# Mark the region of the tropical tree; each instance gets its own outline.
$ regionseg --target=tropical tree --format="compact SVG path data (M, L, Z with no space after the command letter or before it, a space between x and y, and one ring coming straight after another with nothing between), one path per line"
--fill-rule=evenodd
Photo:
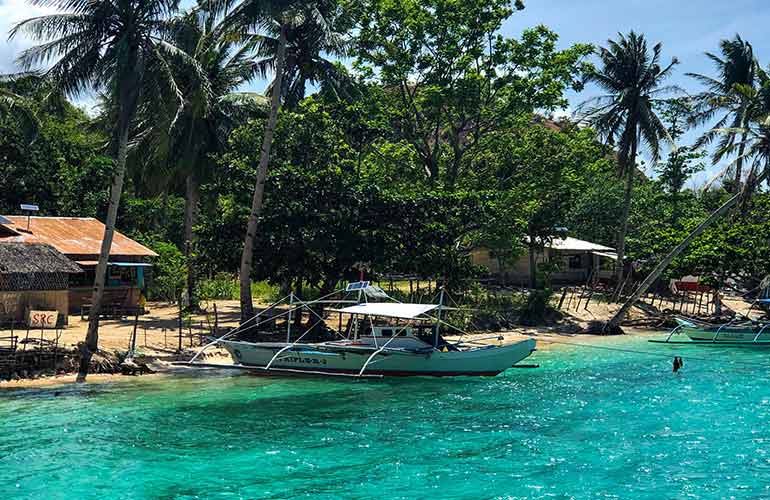
M669 92L673 89L662 84L678 61L674 59L665 67L660 64L662 46L659 42L649 51L645 37L632 31L627 35L619 34L617 41L608 39L608 47L599 49L601 68L588 72L588 79L607 93L584 102L585 117L607 141L616 146L618 153L618 175L625 180L623 211L617 237L617 247L618 263L616 273L619 293L623 283L624 271L625 244L634 179L637 175L636 160L640 147L646 147L653 161L657 161L662 141L669 139L668 132L655 111L654 104L662 94Z
M319 0L297 8L287 25L286 39L285 67L281 91L284 107L293 111L305 96L308 85L321 85L323 89L339 95L347 93L351 84L348 73L340 63L334 60L347 57L349 50L349 31L352 27L350 18L337 0ZM260 75L264 78L275 72L280 36L277 25L271 25L263 39L256 54ZM267 92L272 92L273 81L268 87Z
M272 67L275 76L270 85L270 109L264 131L256 182L253 194L239 273L240 285L241 319L245 320L253 316L253 306L251 294L251 276L253 265L254 243L257 235L259 219L263 204L265 183L270 157L270 151L281 101L290 95L290 101L304 96L305 83L330 72L317 70L320 66L329 69L319 58L322 51L342 46L339 36L331 32L336 24L327 20L338 13L336 3L323 1L295 5L272 5L271 17L261 17L272 21L263 24L264 32L261 54L268 57L258 63L265 73ZM243 5L234 15L252 21L260 4L254 0ZM289 53L289 33L294 36L291 55ZM258 15L265 16L265 10L261 10Z
M741 142L730 144L726 150L726 154L733 154L738 151L744 151L736 160L751 161L746 182L742 190L731 197L714 211L664 257L604 327L605 332L615 332L628 311L660 276L674 259L680 255L695 239L727 213L742 200L747 200L761 183L770 178L770 75L757 67L757 74L760 84L757 95L748 109L749 119L745 128L729 128L717 130L720 134L731 135L737 134L742 138Z
M506 0L399 0L363 0L354 2L357 22L355 41L356 67L368 78L376 81L387 91L382 106L387 110L394 129L419 158L426 182L436 187L441 181L450 191L470 172L472 160L485 136L512 118L528 115L537 110L550 110L565 106L565 89L582 87L583 58L591 52L590 45L578 44L557 51L558 35L543 26L525 30L519 39L502 36L501 29L514 11L524 9L523 2Z
M140 161L151 173L157 173L159 165L167 167L162 172L166 180L183 177L185 194L184 251L187 263L187 295L191 306L195 306L196 267L194 263L194 229L198 216L201 184L209 179L216 165L214 155L224 153L231 132L249 120L266 115L267 101L263 95L252 92L238 92L239 88L261 74L262 69L253 58L254 53L261 44L261 39L250 35L235 27L207 1L169 23L167 34L169 41L195 61L199 71L190 72L187 64L171 65L177 84L184 96L183 108L179 110L174 100L162 95L148 97L139 109L137 123L137 139L132 149Z
M733 151L737 154L736 161L728 166L735 168L733 188L739 191L742 183L744 156L747 139L745 132L738 132L748 128L749 115L752 102L756 97L756 85L757 64L751 44L736 35L734 39L720 41L721 57L706 51L706 56L714 63L717 75L713 77L695 73L686 73L707 88L695 97L697 104L693 118L694 125L701 125L711 122L717 114L721 116L714 125L699 138L695 146L707 145L718 138L717 145L712 156L712 161L715 165L722 161L728 151ZM730 132L724 133L729 128Z
M19 127L27 141L31 142L37 135L39 127L39 122L31 104L27 98L17 93L13 88L13 83L17 80L17 75L0 75L0 120L10 119L14 120Z
M52 65L43 73L54 89L67 95L78 96L93 90L103 90L113 96L114 107L113 152L115 163L110 192L110 198L94 285L87 337L81 347L82 353L78 381L85 381L93 353L98 350L98 329L108 261L123 184L131 123L140 102L149 89L161 81L170 88L178 90L170 70L169 60L184 60L185 54L157 36L169 17L177 8L177 0L126 0L122 2L99 0L84 2L77 0L36 0L42 4L58 8L63 12L28 19L17 24L10 32L11 38L23 33L43 43L23 51L18 60L24 68L31 68L54 61Z
M658 181L665 189L670 199L672 224L676 226L679 221L682 190L687 180L694 174L703 170L705 165L700 161L706 154L696 146L681 145L679 141L685 132L688 120L693 112L692 100L686 98L676 98L660 103L659 110L662 119L666 125L672 142L667 158L655 164L655 171L659 174Z

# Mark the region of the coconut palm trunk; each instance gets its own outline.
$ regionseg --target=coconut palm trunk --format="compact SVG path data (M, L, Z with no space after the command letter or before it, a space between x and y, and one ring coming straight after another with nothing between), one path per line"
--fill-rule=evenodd
M118 141L115 168L112 179L108 209L98 263L96 269L87 334L85 341L81 346L81 357L77 379L78 382L84 382L87 376L93 354L98 351L98 338L99 322L103 299L109 256L115 229L116 220L124 181L130 124L135 111L138 98L138 83L134 72L121 85L117 134Z
M245 320L252 317L254 313L251 292L251 277L253 262L254 245L258 228L258 220L262 209L264 194L264 189L273 137L280 103L283 76L286 60L287 26L282 23L280 30L278 49L276 54L275 75L272 90L270 111L265 128L251 210L248 221L240 268L240 286L241 320Z
M616 330L632 306L646 293L649 288L661 275L673 260L677 257L700 235L736 205L743 195L743 192L735 194L697 226L694 230L671 251L663 259L645 279L636 290L625 302L617 312L609 321L605 326L605 331ZM769 176L767 167L754 181L758 184L762 182Z
M740 141L738 147L738 155L736 161L735 184L735 192L741 192L743 163L745 154L745 150L747 135L744 131L741 135ZM748 123L745 123L749 120L744 120L743 126L744 128L748 127Z
M617 244L617 260L616 275L617 287L615 291L615 301L619 298L622 292L624 276L625 243L628 230L628 223L629 219L636 165L637 142L636 137L636 125L633 126L634 135L630 145L630 152L627 159L623 210L621 224L618 231Z
M200 185L194 174L190 173L186 179L185 214L185 254L187 269L187 295L190 307L197 308L197 299L195 294L196 280L197 276L194 263L194 227L197 222L198 210L198 206L200 195Z

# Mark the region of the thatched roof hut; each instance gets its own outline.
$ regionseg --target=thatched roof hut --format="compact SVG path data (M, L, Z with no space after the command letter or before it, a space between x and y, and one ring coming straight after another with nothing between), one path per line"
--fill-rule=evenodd
M16 242L2 242L0 246L0 290L61 290L67 288L69 274L83 272L79 266L48 244L31 244Z

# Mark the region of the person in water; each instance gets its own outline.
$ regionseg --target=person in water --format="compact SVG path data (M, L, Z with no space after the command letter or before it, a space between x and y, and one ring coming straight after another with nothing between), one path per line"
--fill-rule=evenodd
M681 357L677 356L675 356L673 362L673 373L677 373L682 367L683 369L683 361Z

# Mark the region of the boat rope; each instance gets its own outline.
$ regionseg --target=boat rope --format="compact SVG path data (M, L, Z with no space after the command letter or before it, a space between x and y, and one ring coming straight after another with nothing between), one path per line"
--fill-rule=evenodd
M672 360L672 355L656 352L606 346L602 346L594 344L589 344L569 342L548 339L544 339L539 337L535 337L537 342L568 345L570 346L586 348L643 355L669 360ZM686 355L681 357L698 361L713 362L722 364L743 365L749 367L767 369L770 365L748 361L734 360L721 360L705 357Z

